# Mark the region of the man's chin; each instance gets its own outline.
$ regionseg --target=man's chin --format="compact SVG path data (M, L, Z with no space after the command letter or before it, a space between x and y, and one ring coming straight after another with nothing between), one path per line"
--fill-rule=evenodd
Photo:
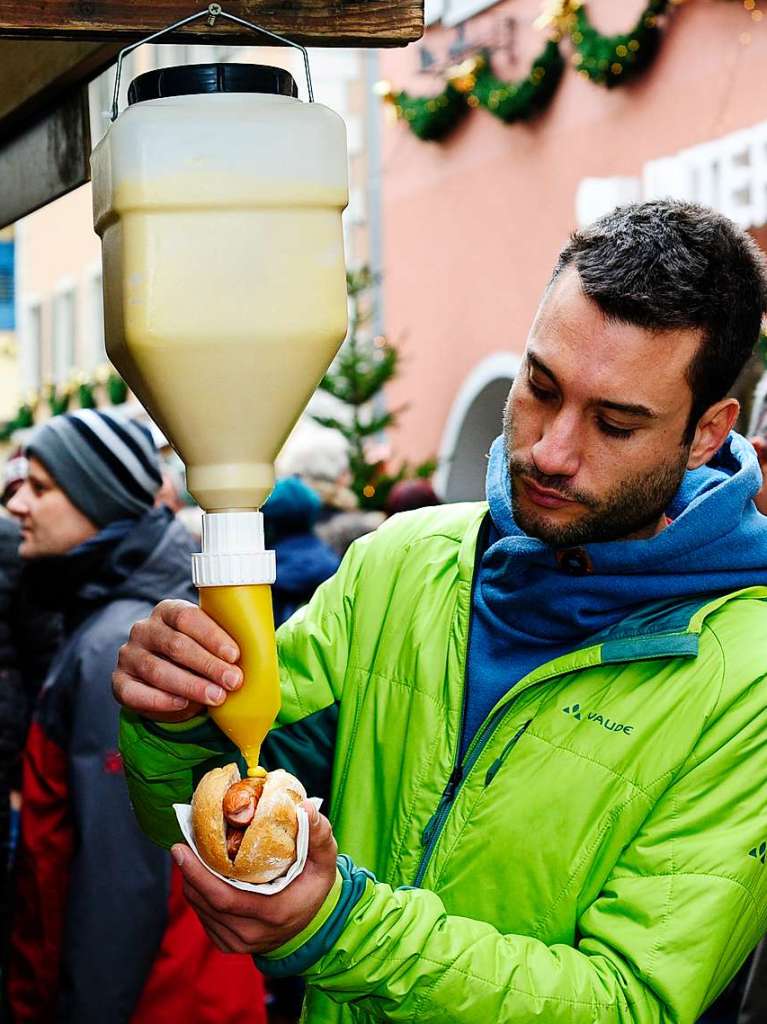
M569 545L568 535L576 536L579 534L577 518L572 508L567 508L544 510L538 507L530 508L526 502L520 501L513 510L516 524L525 534L552 546L560 547Z
M528 537L536 538L549 546L559 548L568 547L582 543L579 532L566 523L547 522L537 519L532 521L517 523Z
M19 556L23 559L31 559L41 557L41 554L37 545L33 539L29 538L27 539L22 539L19 545L18 552Z

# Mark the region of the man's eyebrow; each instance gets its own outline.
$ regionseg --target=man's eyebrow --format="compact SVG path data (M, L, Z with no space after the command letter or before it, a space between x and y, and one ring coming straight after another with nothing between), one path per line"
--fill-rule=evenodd
M600 407L605 408L646 419L653 419L657 418L657 414L651 409L641 404L621 403L608 400L598 400L594 403Z
M529 350L526 354L527 360L534 368L548 376L556 385L558 383L555 375L551 369L537 356Z
M645 405L632 403L622 403L605 399L596 399L592 404L599 407L646 419L656 419L658 414ZM528 350L526 359L535 369L549 377L553 383L558 385L557 379L553 371L536 355Z

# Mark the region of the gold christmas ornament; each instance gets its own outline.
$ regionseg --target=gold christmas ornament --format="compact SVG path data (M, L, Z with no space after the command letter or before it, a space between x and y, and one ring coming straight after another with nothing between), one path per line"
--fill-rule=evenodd
M540 30L547 30L560 38L569 33L574 25L576 13L582 5L582 0L546 0L543 10L534 23L535 27Z
M394 97L395 95L389 82L385 80L379 80L373 87L373 92L380 97L387 103L394 103Z
M476 74L485 64L485 60L478 54L461 63L448 69L445 77L456 90L463 94L468 94L473 90L476 84Z

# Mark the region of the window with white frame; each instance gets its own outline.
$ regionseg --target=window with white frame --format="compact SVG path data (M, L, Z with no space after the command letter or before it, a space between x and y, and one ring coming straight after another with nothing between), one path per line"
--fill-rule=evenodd
M53 302L52 358L53 378L56 383L61 383L65 381L75 366L75 291L73 286L62 287L55 295Z
M25 390L38 391L42 383L43 361L42 353L43 345L42 314L41 303L37 300L29 300L24 304L20 353L22 385Z
M108 359L105 346L102 277L100 265L91 270L87 280L87 308L88 328L87 351L84 361L84 369L92 371L106 363Z
M442 24L446 26L455 26L467 20L471 17L496 4L500 0L443 0Z
M425 0L424 9L424 22L427 27L437 22L442 18L447 0Z

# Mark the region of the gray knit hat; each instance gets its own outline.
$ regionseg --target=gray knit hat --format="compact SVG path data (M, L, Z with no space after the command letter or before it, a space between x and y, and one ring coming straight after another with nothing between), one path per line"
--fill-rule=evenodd
M149 431L138 423L121 419L110 413L90 409L54 416L34 431L26 448L26 454L39 460L74 504L99 528L119 519L138 518L151 507L162 480L159 459Z

